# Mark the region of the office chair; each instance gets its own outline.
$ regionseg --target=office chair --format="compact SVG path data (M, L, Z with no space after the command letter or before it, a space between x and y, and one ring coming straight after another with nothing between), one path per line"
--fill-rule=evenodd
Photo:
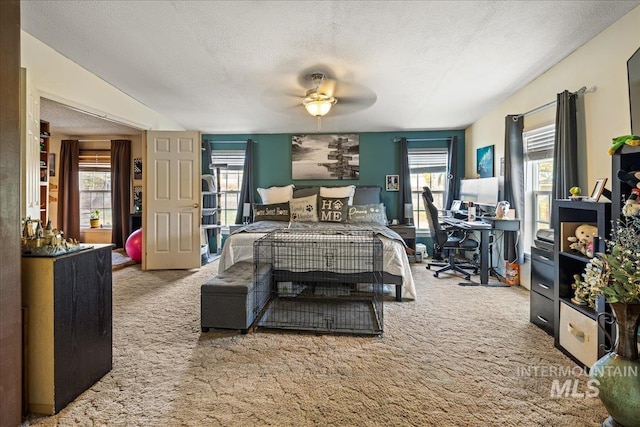
M429 187L423 187L422 196L425 208L427 218L434 242L434 251L441 251L447 253L449 261L434 272L434 277L438 277L440 273L451 270L464 274L465 280L470 280L470 272L466 270L473 270L474 274L478 274L478 266L468 263L456 263L455 258L456 250L471 251L475 251L479 246L478 242L470 236L471 232L455 227L443 228L438 219L438 209L433 203L433 196ZM429 262L425 268L431 270L431 265Z

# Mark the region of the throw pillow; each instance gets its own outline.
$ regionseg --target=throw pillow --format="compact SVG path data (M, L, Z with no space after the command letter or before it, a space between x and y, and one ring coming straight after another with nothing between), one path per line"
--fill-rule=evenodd
M258 188L257 190L259 194L263 204L268 204L285 203L289 202L292 198L294 185L292 184L285 186L274 186L267 188Z
M289 203L280 203L278 204L258 204L254 205L254 222L261 221L289 221L290 217L290 210Z
M289 202L291 215L291 221L298 222L318 222L317 203L317 196L315 195L299 198L294 198Z
M319 206L320 222L346 222L347 205L348 199L347 197L341 198L330 198L320 197Z
M354 223L359 223L363 222L374 223L381 225L387 225L387 221L386 212L384 204L380 203L381 204L355 205L348 207L348 221Z
M348 185L350 186L336 187L320 187L320 196L325 197L338 198L347 197L349 198L348 203L349 205L353 204L353 198L355 191L355 185Z

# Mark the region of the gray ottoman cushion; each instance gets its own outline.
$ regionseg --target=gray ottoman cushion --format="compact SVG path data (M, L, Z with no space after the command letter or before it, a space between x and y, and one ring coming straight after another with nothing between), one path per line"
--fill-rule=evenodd
M258 288L254 290L253 263L249 262L241 262L236 264L201 286L201 326L203 331L213 328L239 329L245 332L252 324L257 314L261 311L269 296L271 279L270 278L271 270L268 265L263 267L257 277Z

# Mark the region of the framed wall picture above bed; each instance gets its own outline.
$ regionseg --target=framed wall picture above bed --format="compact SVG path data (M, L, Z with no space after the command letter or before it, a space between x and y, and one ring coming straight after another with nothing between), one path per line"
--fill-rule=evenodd
M312 134L310 135L293 135L291 144L292 150L292 180L359 180L359 134Z

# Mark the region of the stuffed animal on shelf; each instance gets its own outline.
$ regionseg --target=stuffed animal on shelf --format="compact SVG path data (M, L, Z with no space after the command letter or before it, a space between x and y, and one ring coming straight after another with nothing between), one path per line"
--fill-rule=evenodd
M631 193L629 197L626 201L622 209L622 214L625 216L636 216L640 215L640 189L634 188Z
M592 258L594 253L594 238L597 234L598 230L597 227L589 224L581 224L576 228L574 236L570 236L566 239L572 244L568 245L570 249L578 251L587 257Z
M613 155L618 149L624 145L635 146L640 146L640 136L632 135L623 135L612 139L612 144L608 152L609 155Z
M617 173L618 178L623 182L634 188L640 189L640 171L636 171L628 172L620 169Z

